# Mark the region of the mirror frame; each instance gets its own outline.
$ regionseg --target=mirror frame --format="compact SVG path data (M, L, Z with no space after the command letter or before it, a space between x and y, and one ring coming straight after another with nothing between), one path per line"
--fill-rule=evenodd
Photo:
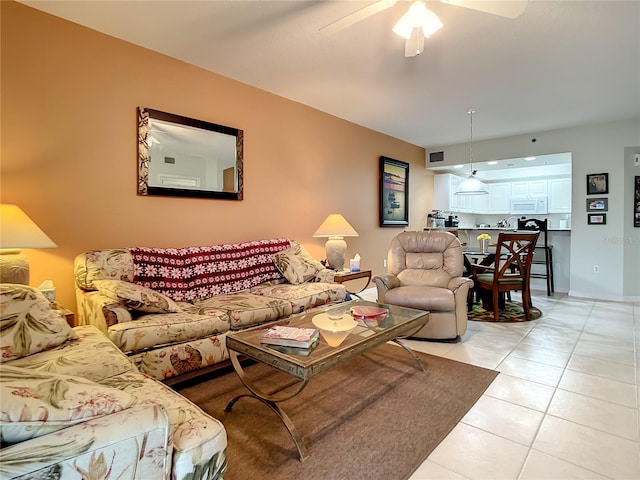
M178 115L168 113L143 107L138 107L138 195L146 196L151 195L239 200L243 200L243 143L244 131L238 129ZM232 192L149 186L149 169L150 155L148 143L150 119L160 120L177 124L234 136L236 140L236 164L238 188L236 192Z

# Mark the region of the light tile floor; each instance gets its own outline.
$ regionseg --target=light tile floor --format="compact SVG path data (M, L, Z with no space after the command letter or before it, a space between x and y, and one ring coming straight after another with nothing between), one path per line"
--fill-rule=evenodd
M549 297L542 292L535 292L533 303L545 313L539 320L516 324L469 322L468 330L459 344L411 341L410 346L416 350L496 370L500 373L481 398L412 476L410 480L489 480L640 479L640 428L639 424L640 370L640 303L609 302L575 298L559 294ZM365 298L375 300L375 291L368 290Z

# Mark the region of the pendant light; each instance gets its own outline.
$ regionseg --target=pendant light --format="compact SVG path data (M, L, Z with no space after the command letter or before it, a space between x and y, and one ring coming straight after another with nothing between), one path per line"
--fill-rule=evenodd
M470 142L469 147L470 169L470 173L469 177L461 182L455 194L458 195L483 195L489 193L485 184L480 181L476 176L477 170L473 170L473 153L472 149L473 141L473 116L476 111L472 109L467 112L470 116Z

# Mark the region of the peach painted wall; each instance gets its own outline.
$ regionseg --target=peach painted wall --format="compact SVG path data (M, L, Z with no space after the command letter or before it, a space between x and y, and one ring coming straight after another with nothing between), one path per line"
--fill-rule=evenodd
M389 240L402 229L378 227L378 163L380 154L410 163L410 229L422 229L432 202L433 178L424 168L424 149L207 71L12 2L1 1L1 202L18 204L58 245L57 249L24 251L31 263L31 285L38 285L47 277L56 283L60 302L75 310L72 274L73 257L89 249L140 246L182 246L244 241L281 236L300 240L317 258L324 258L324 240L311 237L328 213L342 212L361 236L347 240L350 257L357 252L363 257L363 266L381 274ZM139 105L243 129L245 133L245 192L243 201L150 197L136 196L136 110Z

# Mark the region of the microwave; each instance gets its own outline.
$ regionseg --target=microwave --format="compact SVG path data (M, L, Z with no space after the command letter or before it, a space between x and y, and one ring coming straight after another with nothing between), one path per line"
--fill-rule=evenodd
M512 199L510 212L512 215L529 214L547 214L548 212L547 197L542 198L518 199Z

